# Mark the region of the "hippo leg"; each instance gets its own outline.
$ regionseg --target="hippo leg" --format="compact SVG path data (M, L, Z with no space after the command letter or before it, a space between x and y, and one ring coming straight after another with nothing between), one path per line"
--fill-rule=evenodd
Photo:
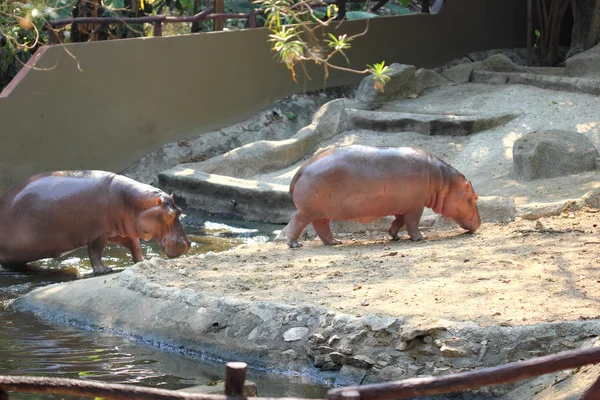
M112 271L112 269L104 265L101 258L108 238L103 236L91 242L88 246L88 252L94 273L94 275L98 275L107 273Z
M130 250L132 257L134 263L140 262L144 260L141 251L141 246L138 238L135 239L128 237L115 236L108 239L110 241L118 243Z
M306 227L311 221L304 215L298 211L295 211L286 229L286 233L287 243L290 248L298 248L302 246L302 244L298 242L298 239Z
M330 219L324 218L326 219L320 219L312 222L313 227L319 237L325 245L338 245L342 243L341 241L335 239L332 232L330 228Z
M417 209L405 214L404 217L404 221L406 224L406 228L411 240L416 241L420 241L425 239L421 233L419 229L419 224L422 214L424 210L424 206L423 208Z
M392 240L396 241L399 240L398 233L403 227L405 225L404 220L404 215L395 215L395 219L392 223L388 231L388 232L392 238Z

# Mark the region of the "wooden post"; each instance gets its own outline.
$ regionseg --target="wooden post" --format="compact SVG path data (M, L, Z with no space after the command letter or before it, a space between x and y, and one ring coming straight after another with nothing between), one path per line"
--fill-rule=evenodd
M224 12L224 0L214 0L215 8L215 14L223 14ZM216 31L222 31L223 29L225 20L222 18L216 18L214 21L214 26L213 30Z
M532 6L532 0L527 0L527 65L532 67L532 57L533 39Z
M155 21L153 24L153 36L156 37L162 36L162 22L160 21Z
M59 37L53 27L50 27L48 24L48 43L51 44L56 44L60 43ZM3 398L1 397L0 397L0 400Z
M421 0L421 13L430 13L430 0Z
M338 0L336 1L338 8L338 14L336 19L338 20L342 20L345 19L346 15L346 0Z
M256 28L257 26L256 10L251 10L248 16L246 27L247 28Z
M247 368L247 364L243 362L229 362L226 364L225 387L225 396L244 397L244 387L246 375Z

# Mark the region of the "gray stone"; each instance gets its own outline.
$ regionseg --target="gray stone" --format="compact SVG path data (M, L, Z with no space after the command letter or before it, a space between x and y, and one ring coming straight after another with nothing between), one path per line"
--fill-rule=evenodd
M588 205L593 208L597 208L596 209L600 208L600 189L596 189L588 192L583 196L582 195L582 200Z
M308 328L304 327L295 327L286 331L283 335L284 341L288 342L297 341L302 339L306 336L308 332Z
M322 355L316 355L314 359L313 364L315 367L320 368L325 364L325 357Z
M577 77L581 77L598 78L600 75L600 43L584 52L575 55L569 58L565 62L565 69L570 76Z
M333 352L333 348L324 345L320 345L317 350L318 350L319 353L323 354L327 354Z
M599 156L598 151L586 136L580 133L557 130L531 132L515 141L513 148L513 167L510 175L516 179L524 181L562 176L596 170L596 160Z
M371 368L375 363L375 361L368 357L363 355L359 355L348 358L347 357L346 363L355 367L360 368L366 369L367 368Z
M309 334L308 341L311 346L314 346L319 345L325 343L325 339L322 334L318 333L314 333L310 335Z
M503 54L499 53L491 56L483 61L484 65L491 71L504 72L520 72L526 70L525 68L520 66L516 64L508 57Z
M429 69L420 68L415 71L415 80L416 92L419 93L426 88L440 86L445 85L453 83L437 72L433 70Z
M442 76L451 81L458 84L463 84L469 82L471 74L473 70L485 69L485 65L481 62L473 62L475 63L460 64L450 68L442 72Z
M446 344L443 344L440 349L440 352L443 357L467 357L471 355L471 352L466 347L462 346L454 346Z
M391 80L386 83L383 93L374 87L374 81L372 76L368 76L363 79L360 84L356 95L356 99L374 107L380 106L387 101L394 99L404 98L418 94L415 84L415 66L395 63L389 66L390 71L389 75Z
M512 197L488 196L480 196L477 202L478 208L482 221L489 222L507 222L514 221L517 215L517 211L515 201Z
M367 372L363 369L348 365L344 365L340 370L336 378L335 382L336 386L347 386L360 385L362 382Z
M328 354L332 362L339 364L345 364L346 360L346 356L344 354L337 352L333 352Z

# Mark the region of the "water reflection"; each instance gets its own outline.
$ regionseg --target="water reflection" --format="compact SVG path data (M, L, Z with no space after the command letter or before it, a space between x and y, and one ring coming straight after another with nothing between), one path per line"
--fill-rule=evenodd
M224 364L195 358L140 345L121 337L101 332L82 331L68 326L40 320L31 314L15 312L6 308L11 300L37 287L53 283L74 280L92 273L86 249L81 249L58 260L44 260L19 268L0 268L0 375L23 375L86 379L170 389L178 389L198 385L203 385L224 378ZM255 242L266 242L274 237L273 231L281 227L234 226L221 222L203 223L195 229L185 229L193 245L189 254L224 251L242 243ZM326 392L324 388L302 377L277 376L251 370L247 378L257 383L260 396L288 396L322 398ZM105 251L105 263L116 268L123 268L133 264L127 250L115 244L110 244ZM33 394L11 393L10 399L81 399L76 397ZM154 243L142 243L142 251L146 259L156 256L165 257Z

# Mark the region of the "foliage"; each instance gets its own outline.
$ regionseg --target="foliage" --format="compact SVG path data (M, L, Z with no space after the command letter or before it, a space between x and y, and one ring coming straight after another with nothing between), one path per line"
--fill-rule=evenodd
M319 8L313 9L309 6L309 2L304 0L253 0L260 5L266 16L265 24L271 31L269 40L272 44L272 50L277 53L278 60L286 65L296 83L296 66L300 65L306 78L310 78L304 63L312 62L323 67L326 81L329 75L329 70L333 69L362 74L370 74L374 81L374 87L383 92L386 81L390 79L387 74L389 70L383 62L367 66L365 70L357 70L350 67L350 62L345 51L351 48L352 41L358 37L365 35L368 30L368 20L377 15L363 11L347 11L345 19L365 19L366 26L363 32L350 36L343 34L334 35L329 28L339 15L338 7L334 4ZM332 61L335 55L341 55L348 66L342 66ZM323 31L327 32L327 39L318 40Z

